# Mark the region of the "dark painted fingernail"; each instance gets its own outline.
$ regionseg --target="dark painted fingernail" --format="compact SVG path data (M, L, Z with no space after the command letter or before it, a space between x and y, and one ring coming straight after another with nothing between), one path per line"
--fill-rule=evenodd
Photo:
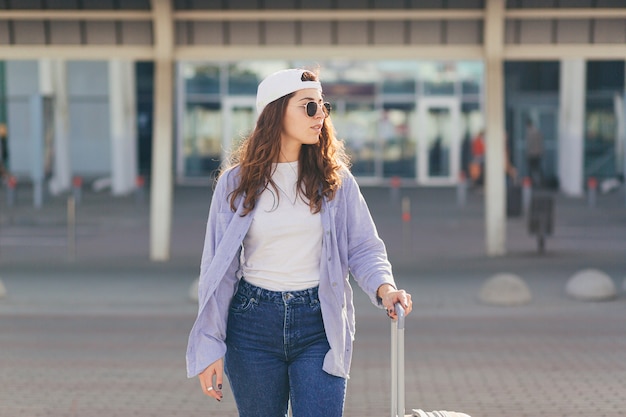
M222 384L218 384L218 389L221 390L222 388Z

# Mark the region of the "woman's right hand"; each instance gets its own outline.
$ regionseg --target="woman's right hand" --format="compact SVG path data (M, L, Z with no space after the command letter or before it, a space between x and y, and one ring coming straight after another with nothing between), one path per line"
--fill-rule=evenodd
M216 399L217 401L221 401L223 396L222 392L223 380L223 374L224 366L222 357L207 367L206 369L199 374L200 383L204 394ZM213 381L215 376L215 382Z

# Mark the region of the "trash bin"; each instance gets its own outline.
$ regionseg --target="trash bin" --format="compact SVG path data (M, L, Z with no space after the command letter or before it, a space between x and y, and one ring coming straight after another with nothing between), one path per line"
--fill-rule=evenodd
M507 195L506 202L507 204L506 209L507 217L520 217L522 214L522 189L521 185L516 184L512 184L507 187Z
M533 195L530 204L530 212L528 218L528 232L537 237L538 247L539 252L543 252L545 248L545 237L553 234L554 220L554 208L553 197L549 195Z

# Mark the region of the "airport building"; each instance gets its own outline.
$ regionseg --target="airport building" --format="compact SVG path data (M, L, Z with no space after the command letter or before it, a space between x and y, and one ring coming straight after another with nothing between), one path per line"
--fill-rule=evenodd
M259 81L275 70L298 66L319 71L326 99L332 103L332 120L352 159L352 170L362 184L388 184L391 178L400 178L404 186L454 186L470 172L473 139L484 131L485 165L486 252L495 256L506 252L506 165L515 166L519 179L528 175L526 129L529 120L544 136L541 164L544 186L572 196L583 196L589 178L606 179L624 178L626 131L625 118L626 6L622 0L331 0L311 2L291 0L0 0L0 113L3 166L20 181L32 182L35 190L63 193L71 188L73 177L109 185L114 195L132 193L140 176L148 179L151 189L151 257L156 260L168 259L173 184L209 185L234 146L252 129L256 121L255 96Z

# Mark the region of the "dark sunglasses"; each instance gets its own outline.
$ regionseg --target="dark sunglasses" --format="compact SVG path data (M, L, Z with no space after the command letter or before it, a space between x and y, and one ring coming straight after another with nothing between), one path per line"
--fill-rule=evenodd
M300 106L305 108L306 113L308 117L314 117L317 113L319 108L321 107L325 117L329 116L330 112L332 108L330 102L324 102L320 104L314 101L310 101L305 104Z

